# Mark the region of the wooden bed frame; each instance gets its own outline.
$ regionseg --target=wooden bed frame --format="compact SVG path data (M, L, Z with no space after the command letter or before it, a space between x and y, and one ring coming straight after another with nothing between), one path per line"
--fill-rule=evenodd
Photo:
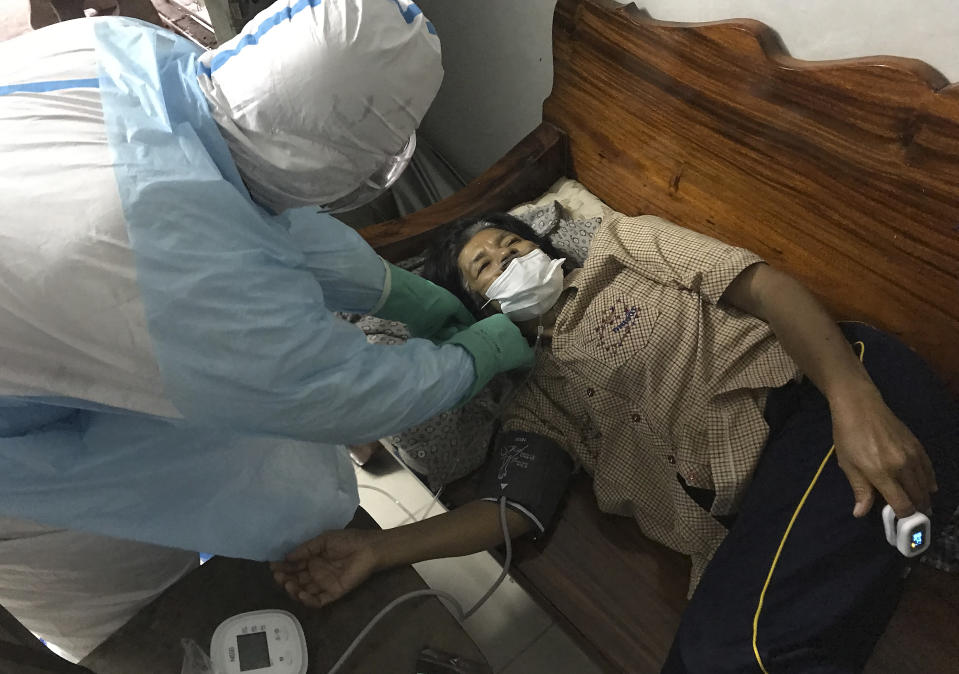
M660 23L639 10L604 0L559 0L553 21L554 88L544 105L544 122L485 173L454 196L410 216L368 227L361 232L386 258L396 261L420 252L440 226L458 217L508 208L537 197L562 175L576 178L611 207L628 214L651 213L757 253L811 287L838 319L863 320L897 335L934 365L956 393L959 385L959 88L923 62L891 56L824 62L803 62L789 56L774 31L754 20L737 20L704 24ZM561 518L545 545L520 544L514 573L604 668L611 671L658 672L683 609L688 567L686 559L645 539L631 520L599 514L588 478L576 480ZM869 672L948 671L959 661L959 579L922 567L915 574L895 618L870 662ZM457 500L470 500L469 490L459 489Z

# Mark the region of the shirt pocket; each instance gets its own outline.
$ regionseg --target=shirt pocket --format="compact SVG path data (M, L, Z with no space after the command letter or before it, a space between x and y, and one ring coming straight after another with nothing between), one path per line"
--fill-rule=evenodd
M711 458L707 450L711 445L709 437L703 430L703 423L697 418L686 418L685 420L676 422L671 430L675 439L675 466L677 474L688 487L699 490L709 490L712 494L710 505L715 495L715 486Z
M654 424L638 410L630 419L634 428L640 435L642 445L661 471L664 478L671 486L684 484L693 490L709 490L709 495L703 494L702 497L711 503L715 495L711 468L708 458L697 456L682 447L682 437L678 446L675 438L671 438L666 429L657 424ZM686 489L688 494L691 489Z
M647 458L650 469L654 469L656 474L661 475L664 484L672 488L673 483L678 483L679 475L688 482L692 480L696 486L708 481L708 467L686 457L684 452L674 446L663 429L654 427L645 413L641 410L635 408L624 422L629 424L637 447Z
M712 506L712 501L715 496L715 490L712 475L712 469L708 462L683 457L681 452L679 457L674 458L670 457L666 460L675 463L675 472L689 488L710 492L709 505Z
M650 342L660 317L663 289L654 284L614 282L593 298L571 336L576 349L594 363L599 363L611 369L619 368L643 351Z

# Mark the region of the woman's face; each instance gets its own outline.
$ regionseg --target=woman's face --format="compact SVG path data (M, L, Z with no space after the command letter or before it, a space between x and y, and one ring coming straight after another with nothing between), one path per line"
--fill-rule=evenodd
M510 232L494 228L488 228L479 232L471 238L461 250L457 259L458 266L470 289L485 296L486 291L493 282L506 268L513 259L527 255L539 246Z

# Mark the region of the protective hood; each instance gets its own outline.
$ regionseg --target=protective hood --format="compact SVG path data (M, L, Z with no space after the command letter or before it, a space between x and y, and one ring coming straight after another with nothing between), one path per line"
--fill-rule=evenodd
M198 59L198 80L252 197L277 213L292 207L331 204L349 196L386 167L396 167L398 155L402 155L440 86L443 74L439 39L432 25L411 0L279 0L257 15L236 37Z

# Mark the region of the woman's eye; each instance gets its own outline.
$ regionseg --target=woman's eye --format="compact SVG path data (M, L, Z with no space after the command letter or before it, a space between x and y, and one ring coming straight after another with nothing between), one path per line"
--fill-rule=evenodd
M481 264L478 270L479 273L482 273L485 268L489 266L489 262L487 261Z

